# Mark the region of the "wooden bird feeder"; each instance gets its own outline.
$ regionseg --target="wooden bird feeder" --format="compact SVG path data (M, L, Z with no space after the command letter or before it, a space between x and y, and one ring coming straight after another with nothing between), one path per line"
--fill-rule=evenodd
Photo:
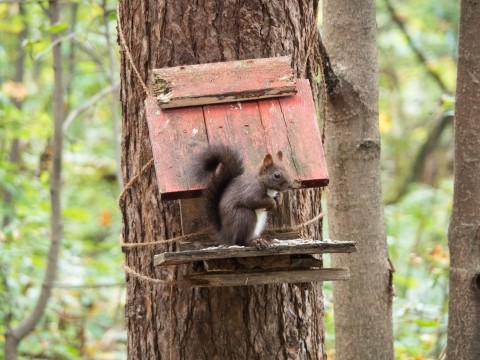
M190 175L192 155L207 144L222 144L233 145L243 153L246 171L253 171L261 162L265 154L283 150L284 160L292 175L304 188L327 186L328 176L315 108L308 79L294 79L289 57L272 58L236 61L158 69L153 71L153 84L154 96L147 98L145 102L147 119L158 185L162 200L186 199L200 196L202 186L194 181ZM159 254L155 256L155 266L194 262L197 270L184 278L195 286L227 286L336 280L349 279L349 269L320 269L321 262L310 255L332 252L351 252L356 251L354 242L298 240L283 240L265 250L235 246L227 248L212 248Z

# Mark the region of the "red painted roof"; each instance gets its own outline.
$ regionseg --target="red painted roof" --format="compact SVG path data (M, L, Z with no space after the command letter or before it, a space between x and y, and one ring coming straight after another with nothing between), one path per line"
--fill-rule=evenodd
M253 171L257 169L266 153L275 153L281 149L284 154L284 160L293 177L299 181L303 187L320 187L328 184L328 176L315 108L308 80L300 79L296 81L297 95L278 98L171 109L160 109L155 97L149 97L145 102L147 118L158 184L163 199L168 200L200 196L201 185L195 183L189 175L189 170L192 164L192 154L200 149L202 144L229 144L235 146L243 152L247 171Z

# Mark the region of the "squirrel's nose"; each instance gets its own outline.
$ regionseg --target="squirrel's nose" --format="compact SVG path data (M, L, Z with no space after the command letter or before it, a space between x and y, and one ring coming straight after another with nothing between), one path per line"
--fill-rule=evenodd
M301 187L301 182L296 179L295 179L291 182L290 189L297 189Z

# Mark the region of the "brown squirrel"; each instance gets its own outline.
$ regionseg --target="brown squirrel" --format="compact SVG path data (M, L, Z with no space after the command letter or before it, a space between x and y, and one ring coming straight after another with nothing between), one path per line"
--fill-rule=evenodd
M254 246L258 248L265 248L269 246L271 241L259 238L265 227L267 219L267 211L274 210L282 203L282 192L294 187L290 176L282 161L283 155L281 151L277 152L275 161L270 153L265 156L257 174L244 174L244 166L242 158L238 151L229 146L223 145L211 145L200 153L196 159L193 170L195 178L207 184L206 188L203 192L205 210L214 231L214 240L216 244Z

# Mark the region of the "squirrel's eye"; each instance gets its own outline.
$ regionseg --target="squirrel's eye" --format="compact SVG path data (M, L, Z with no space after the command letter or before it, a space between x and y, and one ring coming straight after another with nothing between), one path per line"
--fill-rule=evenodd
M279 172L275 172L273 175L274 178L276 179L280 179L281 175Z

